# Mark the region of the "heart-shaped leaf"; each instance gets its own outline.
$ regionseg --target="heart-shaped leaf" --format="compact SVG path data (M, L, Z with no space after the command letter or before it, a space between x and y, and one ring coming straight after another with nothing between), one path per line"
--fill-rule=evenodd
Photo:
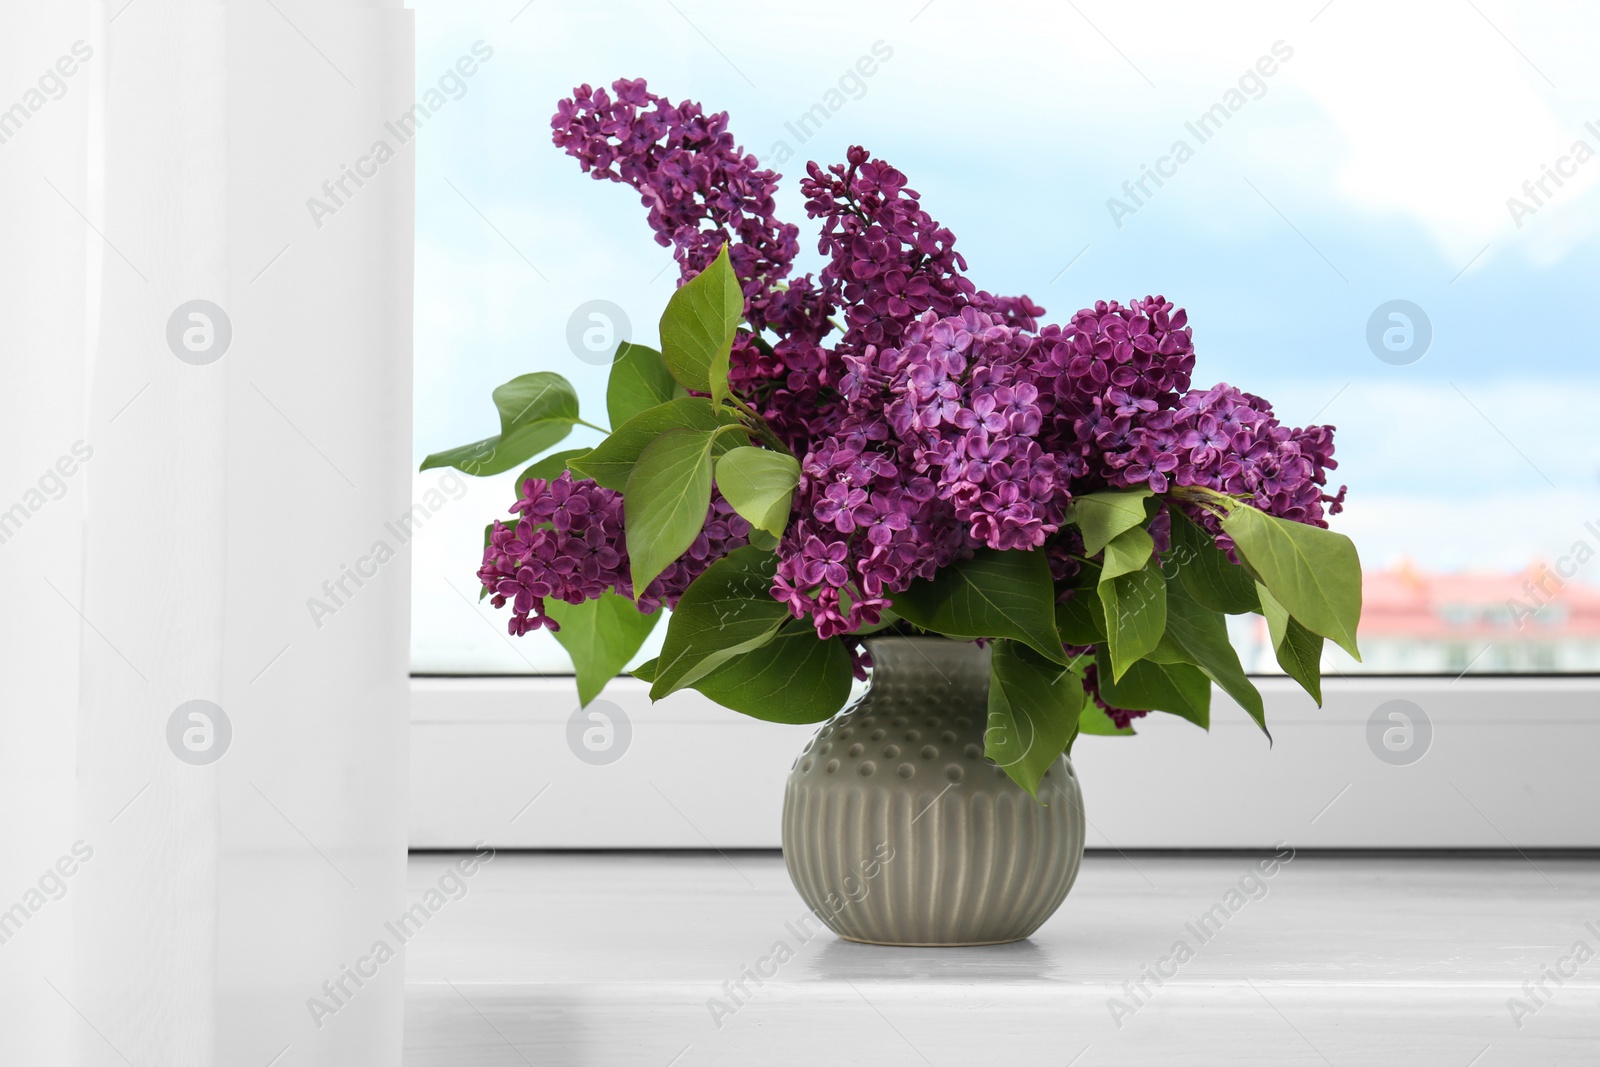
M1075 591L1072 599L1056 604L1056 620L1058 631L1064 642L1073 645L1098 645L1106 639L1103 607L1095 591L1080 588Z
M1180 581L1168 581L1166 638L1182 650L1189 662L1198 667L1214 682L1240 704L1263 731L1267 733L1263 703L1259 692L1244 673L1236 651L1229 641L1225 617L1193 599Z
M730 411L719 412L707 397L680 397L641 412L616 429L587 455L571 463L573 470L607 488L625 491L634 467L644 450L664 432L674 429L710 431L735 422L736 418ZM741 431L730 430L720 436L714 448L725 449L749 440Z
M520 376L494 389L492 396L500 417L502 434L508 434L517 428L534 422L564 419L572 423L579 417L579 402L573 386L561 375L550 372L535 372Z
M492 393L502 426L499 434L473 443L429 455L422 463L420 470L451 466L473 476L485 476L501 473L527 461L567 436L579 417L578 398L571 385L559 375L546 371L521 376L496 388Z
M1010 640L999 640L993 646L984 754L1001 766L1012 779L1037 800L1039 781L1069 745L1086 698L1081 673L1047 660L1024 645Z
M1208 730L1211 681L1197 666L1184 663L1160 663L1147 659L1133 663L1121 679L1112 681L1105 652L1103 648L1099 654L1098 687L1102 699L1111 706L1133 710L1158 710L1182 717Z
M1084 542L1086 554L1092 556L1100 553L1109 542L1124 531L1143 524L1146 517L1145 502L1153 493L1147 488L1121 490L1110 490L1074 497L1067 511L1067 520L1078 526Z
M608 682L619 674L628 661L635 655L663 613L644 614L628 599L606 590L597 598L574 605L552 598L546 599L546 613L561 626L554 636L573 660L581 705L587 705L598 696Z
M723 706L761 720L784 723L809 723L827 720L843 706L850 694L853 677L850 653L839 639L820 640L809 621L791 620L772 640L760 648L739 654L695 682L692 687Z
M1054 588L1045 554L1041 551L979 549L971 558L945 567L931 580L913 582L909 588L893 596L893 610L904 619L921 628L958 639L1011 638L1022 642L1056 663L1068 663L1055 627Z
M1135 526L1123 531L1105 545L1100 581L1104 581L1142 569L1151 562L1154 552L1154 540L1144 528Z
M570 433L573 423L569 420L547 420L519 426L509 434L497 435L473 443L432 454L426 457L419 469L425 470L442 467L451 467L473 476L486 477L515 468L562 440Z
M611 426L615 429L642 412L672 400L678 388L659 351L643 345L623 342L618 346L616 358L612 365L607 386L607 408Z
M642 595L651 582L691 546L707 521L712 481L711 445L716 431L673 429L661 434L643 450L630 475L624 495L624 529L635 599Z
M786 604L774 598L770 592L777 562L774 554L745 545L713 563L685 591L673 611L652 684L651 697L654 701L691 685L737 655L766 645L792 617Z
M1245 504L1236 504L1221 524L1239 553L1274 598L1310 631L1332 639L1359 661L1360 656L1356 641L1362 601L1362 575L1357 549L1348 537L1319 527L1274 517Z
M678 288L670 299L659 324L663 358L673 377L688 389L710 393L717 403L726 396L730 351L738 325L744 313L744 300L740 284L729 262L727 244L723 245L717 256L701 273Z
M746 446L731 449L716 462L716 486L736 512L757 528L781 537L788 521L793 493L799 479L800 465L794 457L776 451Z
M1254 581L1246 569L1230 560L1216 544L1214 538L1177 509L1171 508L1172 551L1163 560L1176 562L1178 577L1193 598L1208 608L1229 614L1241 614L1259 611Z
M1134 662L1153 651L1160 642L1166 626L1166 583L1154 559L1150 557L1140 569L1108 578L1102 577L1097 589L1103 610L1107 636L1104 648L1108 651L1113 670L1107 677L1120 678Z
M1324 638L1309 631L1290 615L1265 588L1257 586L1259 600L1278 662L1288 675L1296 680L1320 708L1322 704L1321 683L1321 658L1324 645Z

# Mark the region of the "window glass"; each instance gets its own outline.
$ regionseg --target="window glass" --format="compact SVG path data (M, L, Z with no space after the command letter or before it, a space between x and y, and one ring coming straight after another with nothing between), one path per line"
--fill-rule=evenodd
M554 369L575 382L588 417L603 424L605 365L585 348L611 334L648 343L677 274L668 250L654 244L636 192L589 178L549 140L549 115L574 85L643 75L654 91L729 112L735 138L783 175L781 215L801 228L803 271L820 264L797 184L807 161L836 162L856 143L900 167L933 216L954 231L976 284L999 294L1027 293L1058 322L1097 300L1163 294L1189 311L1197 351L1196 386L1226 381L1268 398L1286 424L1332 423L1348 504L1333 526L1357 539L1366 570L1362 665L1330 651L1329 670L1419 673L1594 671L1600 663L1600 436L1593 432L1600 388L1590 314L1599 260L1600 95L1584 49L1600 13L1567 6L1558 15L1508 3L1382 8L1350 0L1325 5L1009 5L1004 9L922 0L856 7L845 20L790 6L723 3L483 4L418 0L418 90L440 89L417 137L416 457L493 433L491 388L527 370ZM483 525L513 502L512 474L480 480L432 471L417 476L417 501L434 501L414 538L414 667L419 672L565 671L569 666L549 635L505 636L505 615L479 603L474 575ZM1248 666L1278 670L1252 619L1233 629Z

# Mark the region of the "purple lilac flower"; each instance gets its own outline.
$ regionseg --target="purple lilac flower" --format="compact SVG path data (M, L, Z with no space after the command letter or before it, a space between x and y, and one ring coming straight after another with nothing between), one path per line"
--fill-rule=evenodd
M708 115L693 101L672 105L668 99L649 92L643 79L614 81L611 93L582 84L560 103L552 122L554 143L578 160L583 170L596 178L626 183L639 192L659 244L673 248L683 281L696 275L710 263L724 244L729 244L731 265L743 284L751 323L763 326L775 286L787 276L797 248L797 227L776 220L773 195L780 175L759 167L756 158L735 146L725 112ZM793 314L790 300L777 300L775 308L784 315Z
M774 596L788 604L796 618L810 618L824 638L878 622L893 593L955 561L970 546L948 505L939 500L932 480L904 469L891 452L860 434L820 443L803 461L794 517L779 546Z
M1326 527L1326 515L1341 512L1346 489L1329 496L1325 491L1328 470L1334 469L1332 426L1282 427L1266 400L1222 383L1210 389L1190 391L1181 398L1176 408L1147 416L1130 429L1127 450L1105 456L1109 484L1125 487L1144 484L1159 493L1171 486L1199 486L1246 499L1254 506L1280 518ZM1197 508L1188 512L1230 548L1212 516Z
M564 472L555 480L528 479L511 511L522 516L512 525L495 521L477 577L491 591L493 607L513 606L508 631L517 636L540 627L558 631L559 625L544 612L549 597L575 604L596 598L608 589L631 599L633 592L623 530L623 494ZM718 495L708 512L706 524L689 550L652 582L638 602L641 610L651 614L662 604L672 607L687 588L712 562L748 541L750 526Z
M813 285L809 276L798 280L773 303L786 302L793 310L783 322L769 316L780 339L772 348L777 363L745 378L771 381L771 392L754 391L758 409L786 439L799 444L837 432L846 413L838 398L850 360L867 357L867 348L893 347L912 323L931 311L943 318L969 306L994 313L1004 324L1030 331L1044 310L1025 297L998 298L978 290L965 276L966 261L955 249L955 236L921 208L918 192L907 187L905 176L886 161L872 158L865 148L852 146L844 163L824 168L813 162L801 184L809 217L822 220L818 249L828 260ZM820 343L829 333L828 318L843 310L842 335L829 347Z
M861 369L847 389L853 419L887 421L913 471L932 476L939 498L953 503L955 520L967 527L972 541L995 549L1036 548L1059 529L1068 495L1068 458L1046 450L1038 440L1044 419L1039 392L1028 359L1034 339L1002 318L970 306L941 319L931 310L905 328L900 347L880 350L871 362L846 360Z

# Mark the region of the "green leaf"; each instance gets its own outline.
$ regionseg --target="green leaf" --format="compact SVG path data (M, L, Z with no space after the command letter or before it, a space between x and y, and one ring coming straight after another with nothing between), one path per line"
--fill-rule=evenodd
M749 536L749 544L767 551L774 551L777 547L781 538L753 526Z
M718 412L707 397L681 397L641 412L616 429L586 456L572 462L572 470L606 487L620 491L625 491L634 466L645 449L664 432L674 429L710 431L735 422L737 418L730 412ZM737 443L742 430L720 436L717 447L724 449Z
M760 648L740 654L696 682L692 687L721 705L756 718L779 723L809 723L823 721L838 711L849 697L853 676L850 653L840 639L819 640L809 621L791 620L772 641Z
M579 401L573 386L561 375L550 372L535 372L520 376L496 388L492 396L500 417L502 434L508 434L518 427L536 422L557 419L573 422L579 418Z
M893 611L916 626L957 639L1006 638L1017 639L1056 663L1068 662L1055 626L1054 588L1045 554L1041 551L979 549L971 558L942 569L932 580L918 581L893 597Z
M1154 551L1154 540L1144 528L1135 526L1123 531L1105 545L1103 562L1100 580L1104 581L1139 570L1150 564Z
M537 461L521 472L514 484L514 491L520 496L524 483L530 479L539 479L547 481L553 481L569 468L570 461L588 454L589 449L574 449L551 454Z
M1216 544L1214 538L1176 508L1171 508L1172 549L1164 559L1176 563L1178 577L1191 596L1206 607L1229 614L1243 614L1260 610L1255 594L1255 582L1245 568L1231 561Z
M637 666L629 672L632 677L648 682L653 682L659 663L659 656Z
M573 660L581 704L586 706L600 694L606 684L620 673L625 665L637 652L660 618L661 611L645 615L627 598L606 590L599 598L574 605L552 598L546 598L546 613L561 626L554 636Z
M1314 700L1318 706L1322 705L1320 664L1324 641L1322 637L1312 633L1291 616L1265 588L1258 586L1258 595L1278 663Z
M1146 518L1145 501L1153 493L1147 488L1124 490L1111 490L1074 497L1068 509L1067 520L1077 525L1084 540L1086 556L1099 554L1109 542L1124 531L1143 524Z
M443 467L453 467L475 477L501 473L525 462L567 436L579 417L577 396L571 385L560 374L538 372L519 377L496 388L493 397L501 421L501 433L470 444L429 455L422 463L421 470Z
M1186 719L1208 730L1212 681L1197 666L1181 663L1159 663L1148 659L1133 663L1121 679L1112 682L1104 649L1099 657L1098 687L1102 699L1111 706L1133 710L1152 710L1166 712Z
M652 684L651 698L656 701L699 680L735 656L760 647L770 642L792 617L786 604L775 599L770 591L777 564L775 555L746 545L711 564L686 590L673 611Z
M1098 645L1106 639L1103 608L1097 595L1087 589L1077 589L1072 599L1056 604L1056 620L1058 632L1065 643L1075 645Z
M1312 696L1318 707L1322 707L1321 674L1321 659L1325 638L1312 633L1290 616L1287 621L1285 638L1275 644L1275 655L1280 665L1290 677L1294 678L1308 694Z
M650 347L625 341L618 345L616 360L612 364L607 387L607 409L611 427L619 427L643 411L674 399L676 385L660 353Z
M746 446L731 449L719 459L716 465L716 486L736 512L756 527L781 537L788 521L793 493L800 476L799 462L793 457L777 451Z
M441 467L452 467L470 475L483 477L501 473L527 461L567 436L572 428L572 421L553 421L534 423L519 427L508 435L498 435L476 442L429 455L418 469L425 470Z
M1118 728L1105 711L1091 700L1086 699L1079 717L1079 733L1100 736L1132 736L1136 733L1131 724L1126 727Z
M1081 675L1043 658L1027 647L1010 640L1000 640L993 647L984 754L1003 768L1009 776L1037 800L1040 780L1066 748L1077 726L1079 715L1086 698Z
M1104 647L1109 653L1114 672L1107 672L1106 677L1120 678L1134 662L1155 650L1166 628L1166 582L1152 557L1141 569L1107 579L1103 575L1097 589L1104 613L1107 635Z
M1182 650L1191 663L1199 668L1241 706L1270 738L1265 722L1264 706L1259 692L1244 673L1236 651L1229 641L1225 617L1192 598L1180 582L1169 581L1167 603L1167 637Z
M718 402L727 395L727 378L731 345L744 311L744 300L739 282L729 262L727 247L725 243L714 261L698 275L677 289L669 301L660 322L663 358L673 377L688 389L711 393L713 401Z
M1356 547L1348 537L1323 528L1277 518L1244 504L1236 504L1222 523L1223 530L1232 538L1238 552L1275 599L1310 631L1332 639L1359 661L1356 639L1362 600L1362 575Z
M662 433L643 450L630 475L624 495L624 530L635 597L642 595L651 582L691 546L705 524L710 503L712 476L711 446L716 431L675 429Z

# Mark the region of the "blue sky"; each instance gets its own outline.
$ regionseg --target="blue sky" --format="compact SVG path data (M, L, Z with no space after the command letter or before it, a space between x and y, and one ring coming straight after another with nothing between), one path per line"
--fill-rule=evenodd
M1543 14L1510 4L1238 3L1222 16L1199 5L1001 5L992 10L941 0L854 6L845 19L819 9L724 3L418 3L418 85L427 85L482 39L496 54L417 140L417 456L492 432L491 387L529 369L554 369L573 378L590 412L600 413L605 371L575 359L564 341L568 316L587 299L608 299L628 311L635 339L650 342L673 277L630 189L589 179L549 141L549 114L574 84L644 75L656 91L730 112L734 135L765 160L789 142L780 207L801 228L802 269L815 269L814 226L804 217L797 179L806 158L832 162L858 142L902 168L932 214L955 232L976 284L1000 293L1026 292L1060 318L1093 301L1161 293L1190 310L1198 351L1197 384L1226 380L1272 399L1287 422L1332 421L1352 504L1343 524L1374 566L1407 557L1436 568L1510 567L1565 550L1599 512L1600 440L1590 433L1600 382L1586 310L1596 288L1600 160L1575 161L1575 141L1600 149L1600 92L1573 24L1600 18L1568 7ZM417 543L417 589L470 584L475 528L509 501L509 485L482 486ZM1369 315L1394 297L1422 306L1435 335L1426 356L1407 367L1380 362L1365 343ZM1119 228L1106 203L1182 139L1194 153ZM1505 202L1558 163L1569 175L1518 228ZM481 654L459 620L429 638L440 656ZM839 106L804 145L786 126L816 104ZM1202 144L1185 123L1233 101L1224 126ZM849 74L875 46L892 54L866 78Z

